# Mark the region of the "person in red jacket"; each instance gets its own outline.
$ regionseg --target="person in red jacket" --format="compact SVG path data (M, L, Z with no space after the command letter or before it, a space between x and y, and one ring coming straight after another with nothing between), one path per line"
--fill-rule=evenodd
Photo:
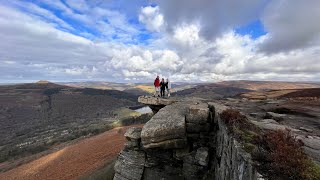
M155 90L155 95L153 96L157 96L160 97L159 93L160 91L160 79L158 75L154 82Z

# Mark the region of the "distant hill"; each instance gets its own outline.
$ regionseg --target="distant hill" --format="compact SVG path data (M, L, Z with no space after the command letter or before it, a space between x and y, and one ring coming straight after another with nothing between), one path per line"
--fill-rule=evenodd
M294 82L288 82L270 81L222 81L224 82L219 82L215 84L231 87L234 87L252 90L257 91L266 90L270 90L289 89L301 89L316 88L320 88L320 83L314 83Z
M302 89L292 92L285 94L282 96L280 97L289 98L318 98L320 101L320 88L313 88L309 89Z
M225 81L221 82L208 84L200 84L195 87L187 89L174 93L174 95L181 96L192 96L204 98L214 99L226 97L234 97L238 95L249 98L258 99L275 98L298 90L314 88L320 88L320 84L314 83L303 83L285 82L263 81Z
M284 82L262 81L226 81L224 82L220 82L216 84L227 86L238 87L245 88L253 91L249 92L244 92L239 95L238 93L239 97L259 100L266 99L292 98L312 98L319 97L320 93L320 83L314 83L292 82Z
M46 80L40 80L35 83L40 84L45 84L52 83Z
M237 95L241 93L251 92L252 90L241 88L229 86L226 85L213 83L214 84L205 84L199 85L195 87L189 89L185 89L177 92L172 95L177 96L188 96L204 98L209 99L214 99L226 97L231 97Z
M148 85L144 84L122 83L106 82L102 82L96 81L92 82L88 81L90 82L76 82L60 83L58 84L66 85L71 87L80 88L90 88L106 90L116 90L125 92L130 93L134 95L145 95L149 94L153 91L153 87L152 84Z
M96 89L113 90L117 90L122 91L131 87L133 87L133 85L132 84L118 83L111 82L97 81L88 81L84 82L62 82L57 84L60 84L72 87L81 88L92 88Z
M107 82L95 81L91 82L89 81L87 82L62 82L57 84L59 84L77 88L90 88L108 90L116 90L126 92L135 95L149 95L154 93L154 87L152 82L149 83L151 84L143 83L121 83ZM171 92L175 92L191 88L195 86L195 84L183 83L174 83L173 82Z

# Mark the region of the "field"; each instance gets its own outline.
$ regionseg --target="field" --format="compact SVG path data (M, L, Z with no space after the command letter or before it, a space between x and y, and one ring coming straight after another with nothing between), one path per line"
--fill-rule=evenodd
M96 136L82 140L53 152L38 159L25 164L4 173L0 173L0 179L4 179L9 180L14 179L37 180L50 179L54 180L59 179L72 179L79 178L83 176L87 177L91 177L98 174L95 170L111 163L117 156L124 145L125 139L123 135L128 128L133 126L129 126L127 127L119 127ZM142 125L134 125L138 127Z

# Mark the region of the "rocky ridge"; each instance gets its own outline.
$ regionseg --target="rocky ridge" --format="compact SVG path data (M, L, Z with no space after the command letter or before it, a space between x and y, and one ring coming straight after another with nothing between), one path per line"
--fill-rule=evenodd
M114 179L117 180L164 179L244 179L248 180L255 179L259 179L259 174L251 163L251 156L243 150L240 145L228 132L227 128L220 118L220 114L226 107L216 103L208 103L192 100L182 100L170 103L166 105L153 97L140 97L139 102L152 106L163 106L142 128L135 128L129 129L125 135L127 142L125 147L119 155L115 167L115 174Z

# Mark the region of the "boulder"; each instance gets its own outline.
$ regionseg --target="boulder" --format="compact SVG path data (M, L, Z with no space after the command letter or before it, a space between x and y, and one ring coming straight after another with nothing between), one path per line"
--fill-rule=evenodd
M252 121L251 122L256 125L262 129L269 130L274 130L272 131L278 130L280 130L291 129L287 126L281 125L277 123L278 124L274 123L270 123L261 121L262 122Z
M296 138L302 140L302 141L304 144L304 146L306 146L316 150L320 150L320 138L316 136L305 136L297 135Z
M188 105L185 103L177 103L170 105L163 108L157 113L143 126L141 134L141 141L144 148L155 148L157 147L166 149L175 148L184 148L187 143L186 136L186 132L185 115L188 109Z
M277 121L282 121L286 115L282 114L280 114L272 112L267 112L265 116L266 119L273 119Z
M252 116L250 117L259 118L263 116L265 114L261 113L251 113L248 115Z
M297 135L296 138L301 140L304 144L303 149L304 147L305 152L315 161L319 164L320 164L320 137L316 136L307 136Z
M251 122L260 128L266 130L274 130L272 131L281 130L285 130L287 129L293 132L300 132L300 130L292 128L288 126L284 125L282 125L272 119L265 119L261 121L257 121L251 120Z
M298 129L303 131L312 133L313 131L313 130L305 127L301 127Z
M132 127L128 129L124 135L128 140L137 140L141 138L141 134L142 128L134 127Z
M207 122L209 117L209 111L208 104L206 103L198 103L200 104L192 105L189 108L189 112L187 114L186 118L186 122L192 123L203 124Z
M258 122L260 122L266 124L270 123L269 124L271 123L274 124L280 124L278 122L273 119L264 119Z

